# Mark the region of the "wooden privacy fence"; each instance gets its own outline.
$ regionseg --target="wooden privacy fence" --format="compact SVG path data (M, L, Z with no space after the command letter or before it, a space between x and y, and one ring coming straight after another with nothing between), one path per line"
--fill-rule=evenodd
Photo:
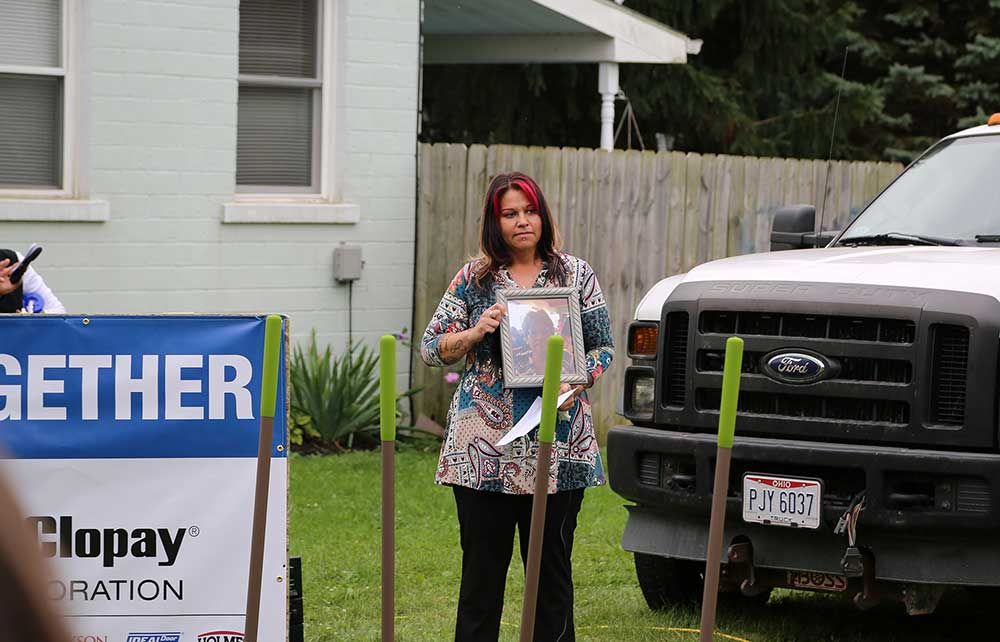
M420 144L419 151L414 345L418 347L420 337L448 284L463 263L478 253L478 238L483 199L489 180L499 172L521 170L536 179L544 192L564 241L563 250L587 260L594 268L607 298L616 340L616 361L591 392L596 426L602 435L615 421L627 363L625 347L627 327L643 294L660 279L689 270L700 263L729 256L769 250L771 222L776 208L797 203L815 204L820 210L821 192L826 184L825 229L840 228L901 171L899 163L796 160L671 152L607 151L587 149L439 144ZM426 368L415 353L413 367L415 385L427 386L415 399L415 410L444 423L454 385L443 383L441 373Z

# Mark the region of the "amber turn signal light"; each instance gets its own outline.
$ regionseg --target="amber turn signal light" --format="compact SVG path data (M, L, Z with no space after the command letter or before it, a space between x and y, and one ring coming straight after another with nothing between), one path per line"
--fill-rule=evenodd
M657 325L634 325L629 328L628 348L630 356L642 358L653 358L656 354L659 329Z

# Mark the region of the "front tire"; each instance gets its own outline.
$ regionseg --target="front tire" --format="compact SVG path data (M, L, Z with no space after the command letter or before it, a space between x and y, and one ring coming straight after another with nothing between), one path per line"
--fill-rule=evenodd
M648 607L652 610L662 610L678 605L701 605L704 588L704 562L665 557L640 553L635 553L634 557L636 572L640 587ZM767 602L771 593L770 589L758 595L751 597L744 596L734 587L721 586L718 603L719 608L737 610L748 605L761 605Z
M687 605L699 603L702 597L703 586L702 571L703 565L689 560L684 560L640 553L634 553L634 561L639 585L648 606L653 610L662 610L677 605Z

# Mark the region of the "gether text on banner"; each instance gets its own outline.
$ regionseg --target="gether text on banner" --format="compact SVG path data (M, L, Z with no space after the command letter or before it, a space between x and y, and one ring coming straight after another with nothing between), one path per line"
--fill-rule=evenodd
M242 642L246 599L258 439L265 322L264 316L30 317L11 315L0 320L6 341L0 351L0 452L0 473L13 482L43 556L48 556L56 576L47 589L65 612L75 639L97 642ZM260 639L284 640L286 627L287 494L286 369L280 367L275 418L261 604ZM281 362L286 363L283 336Z

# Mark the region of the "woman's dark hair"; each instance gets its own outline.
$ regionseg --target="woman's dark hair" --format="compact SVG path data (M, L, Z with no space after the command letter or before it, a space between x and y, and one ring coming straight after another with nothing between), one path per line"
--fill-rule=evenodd
M15 313L23 307L23 279L13 291L1 296L0 297L0 313ZM19 261L15 251L7 249L0 249L0 260L9 259L9 265L13 265Z
M481 223L480 248L482 255L475 270L475 279L477 286L484 290L495 283L496 274L502 266L510 263L512 257L502 235L499 222L499 204L504 194L511 189L520 190L537 210L542 220L542 231L536 250L537 256L547 263L550 279L559 286L565 286L567 279L566 269L559 255L561 239L541 189L533 179L520 172L498 174L491 182L486 192Z

